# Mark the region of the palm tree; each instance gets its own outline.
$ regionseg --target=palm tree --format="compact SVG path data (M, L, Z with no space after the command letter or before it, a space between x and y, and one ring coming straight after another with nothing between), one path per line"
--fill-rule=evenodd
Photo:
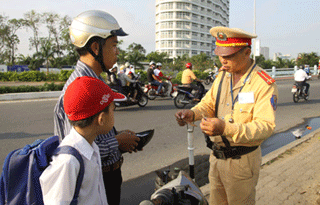
M52 44L51 39L47 38L40 38L40 51L34 55L37 57L43 60L43 61L46 65L47 71L47 75L49 72L49 68L50 60L52 60L56 54L60 52L53 48Z

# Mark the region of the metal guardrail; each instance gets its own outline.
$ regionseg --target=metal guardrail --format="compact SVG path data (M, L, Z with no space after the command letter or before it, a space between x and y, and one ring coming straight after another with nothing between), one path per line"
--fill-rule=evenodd
M293 68L278 68L274 67L271 69L265 69L268 74L273 78L286 77L292 77L294 74L298 69L298 67L296 66ZM317 75L319 71L318 72L318 67L315 65L312 70L312 66L310 69L311 74L316 75Z

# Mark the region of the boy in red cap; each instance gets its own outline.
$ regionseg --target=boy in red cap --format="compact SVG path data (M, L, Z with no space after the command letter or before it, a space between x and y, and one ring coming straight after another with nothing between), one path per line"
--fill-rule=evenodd
M68 145L74 147L79 152L83 159L84 163L84 177L81 186L78 199L78 204L108 204L106 196L101 167L101 161L98 147L94 141L97 136L108 133L114 126L114 110L115 106L113 101L122 101L127 100L125 96L121 94L113 92L103 81L93 77L84 76L76 78L68 87L65 93L64 100L64 109L72 126L71 132L62 141L60 146ZM73 198L78 174L80 169L80 165L78 161L74 156L62 154L53 157L50 164L40 177L40 183L42 189L44 204L70 204Z

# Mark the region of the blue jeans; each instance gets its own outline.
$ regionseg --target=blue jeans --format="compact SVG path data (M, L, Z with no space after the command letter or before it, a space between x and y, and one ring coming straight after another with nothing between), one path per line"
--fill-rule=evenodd
M162 89L163 83L161 83L158 81L154 80L155 81L151 81L153 82L151 83L155 85L158 86L157 92L160 93L161 89Z

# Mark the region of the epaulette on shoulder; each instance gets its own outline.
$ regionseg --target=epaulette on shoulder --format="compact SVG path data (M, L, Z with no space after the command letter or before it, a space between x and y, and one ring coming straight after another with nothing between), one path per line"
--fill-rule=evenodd
M258 72L257 70L257 74L269 85L275 82L275 80L271 77L264 71L263 70L259 70Z

